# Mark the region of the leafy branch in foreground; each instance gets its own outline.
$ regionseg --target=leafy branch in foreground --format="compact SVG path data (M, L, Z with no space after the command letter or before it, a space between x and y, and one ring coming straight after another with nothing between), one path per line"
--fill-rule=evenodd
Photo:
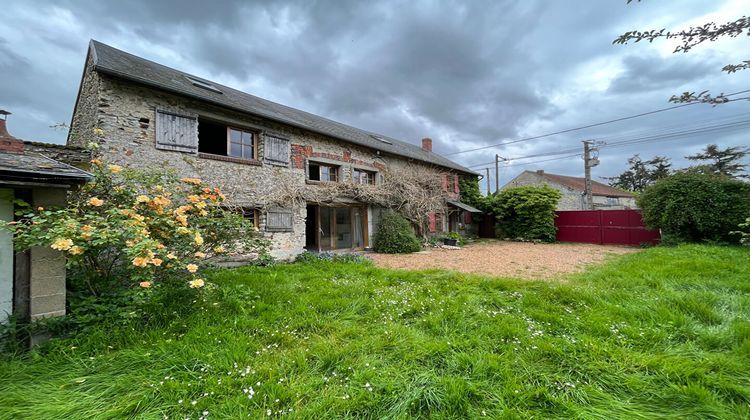
M750 37L750 17L743 16L738 19L721 24L717 24L713 22L708 22L702 25L674 32L665 29L641 31L636 30L627 32L616 38L612 43L624 45L631 41L635 42L646 41L650 43L660 38L667 39L677 39L681 41L672 53L686 53L696 46L705 42L714 42L723 37L735 38L745 33ZM699 93L693 92L685 92L679 95L673 95L668 101L675 103L708 103L714 105L723 104L732 101L723 93L716 96L710 95L707 90ZM750 68L750 60L745 60L739 63L725 65L721 70L730 74L742 70ZM627 0L628 5L633 0Z

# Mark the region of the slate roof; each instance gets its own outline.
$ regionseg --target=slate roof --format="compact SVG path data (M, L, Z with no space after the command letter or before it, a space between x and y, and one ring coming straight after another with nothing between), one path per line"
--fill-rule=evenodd
M339 139L354 144L386 153L420 161L451 169L468 174L477 175L474 171L432 152L425 151L421 147L384 135L360 129L319 116L283 105L191 75L128 53L92 39L90 46L90 53L93 58L95 71L180 95L186 96L238 111L270 119L279 122ZM223 93L218 93L208 89L195 86L187 77L213 85ZM392 144L381 141L377 138L383 139Z
M87 181L93 177L87 172L36 153L16 153L0 151L0 183L13 183L13 181L40 182L65 183L74 183Z
M542 173L530 171L526 171L543 177L550 182L565 186L573 190L583 192L585 188L585 178L560 175L548 173ZM622 197L634 197L633 193L626 192L599 182L592 180L592 195L597 196Z

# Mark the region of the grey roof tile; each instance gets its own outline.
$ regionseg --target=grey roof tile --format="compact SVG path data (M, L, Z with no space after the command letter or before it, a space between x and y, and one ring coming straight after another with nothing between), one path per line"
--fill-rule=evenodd
M76 182L85 181L91 179L92 175L87 172L36 153L12 153L0 151L0 182L4 179L23 177L38 179L54 179L67 180L71 182Z
M473 175L478 173L437 154L423 150L422 148L394 138L360 129L303 111L260 98L256 96L191 75L122 51L92 39L90 46L95 69L100 72L123 79L204 101L243 112L263 117L296 127L327 135L347 142L386 153L421 161ZM196 86L188 77L213 85L223 93L218 93L208 89ZM380 141L378 137L387 140L390 144Z

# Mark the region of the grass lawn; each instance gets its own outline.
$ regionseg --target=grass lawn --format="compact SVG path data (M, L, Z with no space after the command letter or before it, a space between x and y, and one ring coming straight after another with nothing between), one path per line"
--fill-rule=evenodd
M750 418L750 249L685 245L677 248L655 248L615 258L605 265L567 278L565 282L535 282L464 275L441 271L409 272L382 270L366 264L322 263L216 271L211 278L220 288L196 303L193 313L176 317L168 324L138 328L138 324L106 327L54 342L32 353L0 362L0 418L199 418L208 411L208 418L256 418L267 415L300 418L514 417L561 418Z

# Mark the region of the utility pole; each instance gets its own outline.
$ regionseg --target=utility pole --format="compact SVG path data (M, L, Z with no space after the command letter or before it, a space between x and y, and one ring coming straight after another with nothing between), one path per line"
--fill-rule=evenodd
M599 161L597 157L592 158L591 154L598 151L598 148L594 147L594 140L583 140L584 150L584 154L585 184L585 189L584 193L586 206L589 211L594 209L592 190L591 168L598 165Z
M491 191L490 176L489 167L487 167L485 168L486 172L486 176L487 190L487 195L488 197L491 193Z
M500 156L496 153L495 160L495 174L496 178L495 179L495 192L498 193L499 191L499 166Z

